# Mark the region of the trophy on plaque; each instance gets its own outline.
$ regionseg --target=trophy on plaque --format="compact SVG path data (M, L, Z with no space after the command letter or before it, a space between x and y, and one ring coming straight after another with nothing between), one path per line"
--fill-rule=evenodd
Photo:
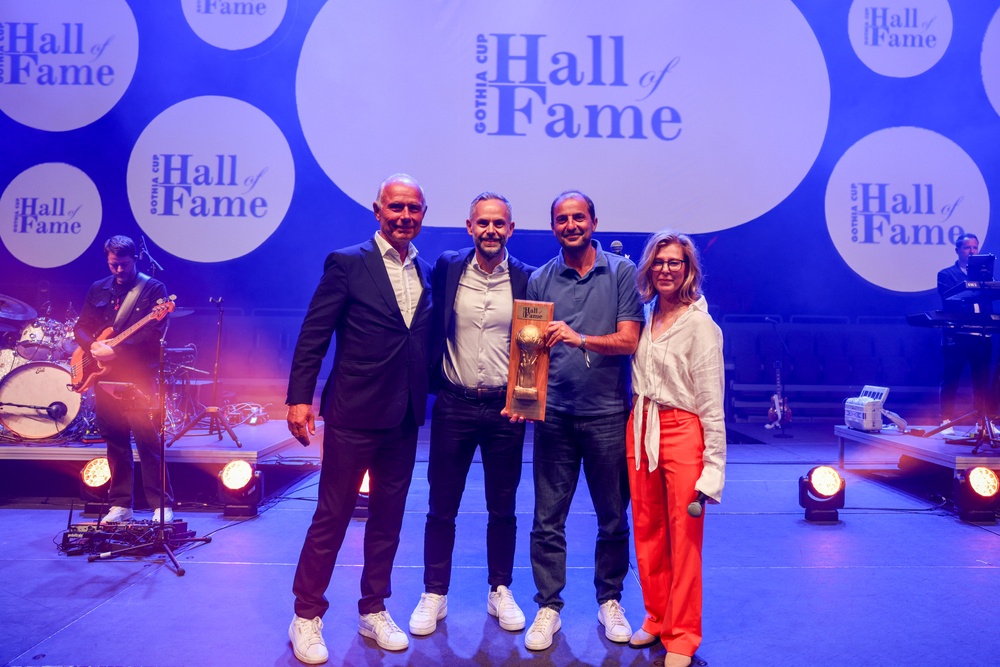
M512 327L507 403L508 412L521 415L527 419L544 421L549 361L548 349L545 345L544 332L547 324L552 320L554 304L550 302L515 300Z

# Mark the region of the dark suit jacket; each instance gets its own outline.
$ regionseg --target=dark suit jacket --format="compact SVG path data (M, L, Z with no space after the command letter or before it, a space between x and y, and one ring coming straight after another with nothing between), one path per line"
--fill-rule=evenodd
M417 271L424 288L409 328L405 324L381 256L373 238L361 244L335 251L327 257L323 276L312 299L298 338L292 363L287 400L287 404L311 404L321 364L334 334L336 338L333 369L323 391L320 413L331 426L353 429L379 429L395 427L403 421L408 403L412 402L416 424L424 423L428 388L427 367L431 309L430 264L417 257Z
M465 266L474 253L474 248L468 248L457 251L445 251L437 260L433 274L433 292L432 343L431 390L436 393L443 387L444 379L442 368L447 338L454 335L454 307L459 281ZM528 278L536 267L526 265L512 256L508 256L508 268L511 279L512 294L514 299L525 299Z

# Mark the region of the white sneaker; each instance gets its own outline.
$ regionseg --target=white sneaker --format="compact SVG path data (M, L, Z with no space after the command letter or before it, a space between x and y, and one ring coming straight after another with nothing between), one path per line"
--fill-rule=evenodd
M418 636L428 635L434 632L438 621L444 619L447 614L447 596L430 593L422 593L419 601L409 620L409 629L411 634Z
M630 640L632 633L630 625L625 617L623 609L617 600L608 600L600 605L598 619L605 628L606 637L613 642L622 643L626 643Z
M522 611L518 606L511 592L506 586L500 585L496 591L491 591L488 596L488 613L498 619L500 627L505 630L514 632L522 630L525 625L525 617Z
M562 627L558 610L548 607L541 607L537 613L533 623L525 634L525 645L527 649L537 651L549 648L553 640L553 634Z
M171 523L173 520L173 512L172 508L168 507L163 508L164 519L164 523ZM160 508L158 508L153 511L153 516L152 521L155 523L160 523Z
M386 650L395 651L405 650L408 646L408 638L395 623L387 611L361 615L359 621L359 633L375 640L378 646Z
M328 651L321 633L323 625L321 618L317 617L310 619L301 618L295 615L288 631L295 657L301 662L312 665L325 663L328 659Z
M119 506L112 506L109 511L100 521L102 523L118 523L130 521L133 515L131 508Z

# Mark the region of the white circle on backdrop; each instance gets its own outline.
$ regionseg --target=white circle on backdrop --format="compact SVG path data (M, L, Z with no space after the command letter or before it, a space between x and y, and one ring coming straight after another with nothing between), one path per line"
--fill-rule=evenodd
M981 55L981 65L983 84L989 100L996 113L1000 114L1000 10L998 10L991 19L984 38Z
M283 133L267 115L248 103L228 97L204 96L183 101L165 110L146 127L133 148L128 165L127 180L130 205L139 225L160 247L176 256L199 262L221 262L240 257L256 249L277 229L288 209L294 187L295 174L292 154Z
M222 49L231 50L245 49L259 44L271 36L280 24L287 10L287 0L181 0L181 6L185 17L192 30L205 42Z
M918 292L936 288L936 272L955 262L954 239L963 232L976 234L982 247L988 232L990 204L986 183L978 167L963 149L948 138L926 129L914 127L896 127L881 130L864 137L845 152L832 172L826 191L825 205L828 230L836 248L849 267L868 282L893 291Z
M869 0L853 0L848 17L848 31L850 42L858 58L874 72L886 76L902 78L916 76L926 71L936 64L948 49L953 29L953 18L948 0L885 0L874 3Z
M5 0L0 9L0 110L17 122L32 128L48 131L67 131L85 126L104 116L121 98L132 81L138 56L138 33L134 16L125 0Z
M78 258L94 241L101 225L102 215L102 202L97 188L89 176L74 166L63 163L45 163L33 166L20 173L10 182L0 197L0 239L15 258L28 265L38 268L50 268L62 266Z
M428 225L462 227L472 197L489 188L511 199L521 228L548 229L550 202L562 190L578 188L594 197L602 231L651 231L670 225L694 233L722 230L747 222L769 211L797 187L814 162L827 130L830 98L828 70L814 34L795 4L785 0L765 3L637 2L625 6L596 0L486 3L444 2L429 11L423 3L385 0L362 3L328 3L320 10L304 41L296 79L297 108L305 137L321 168L341 190L368 208L380 181L394 172L407 171L423 185L430 205ZM560 136L560 125L580 129L577 137ZM615 138L611 115L622 114ZM572 112L573 124L562 122Z

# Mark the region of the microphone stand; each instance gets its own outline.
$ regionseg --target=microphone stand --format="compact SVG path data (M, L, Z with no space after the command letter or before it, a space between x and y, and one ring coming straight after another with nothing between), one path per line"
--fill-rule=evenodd
M206 407L175 435L168 446L173 444L207 417L209 420L208 435L218 433L218 440L222 440L223 428L239 448L242 448L242 444L224 417L222 417L217 403L218 389L219 362L221 353L223 314L222 297L210 297L209 302L217 305L219 312L219 317L217 327L217 341L213 374L213 389L212 404Z
M149 276L154 279L157 270L164 271L163 267L151 256L145 243L144 236L140 236L140 260L143 255L149 260L150 266Z
M779 404L774 406L778 417L776 424L778 432L774 433L772 437L784 439L793 437L793 435L785 432L785 422L782 414L783 410L783 406ZM791 355L785 340L778 329L776 319L769 317L765 319L770 322L774 329L775 333L782 345L785 359L790 359ZM777 372L780 373L780 368L783 363L779 361L776 365Z

